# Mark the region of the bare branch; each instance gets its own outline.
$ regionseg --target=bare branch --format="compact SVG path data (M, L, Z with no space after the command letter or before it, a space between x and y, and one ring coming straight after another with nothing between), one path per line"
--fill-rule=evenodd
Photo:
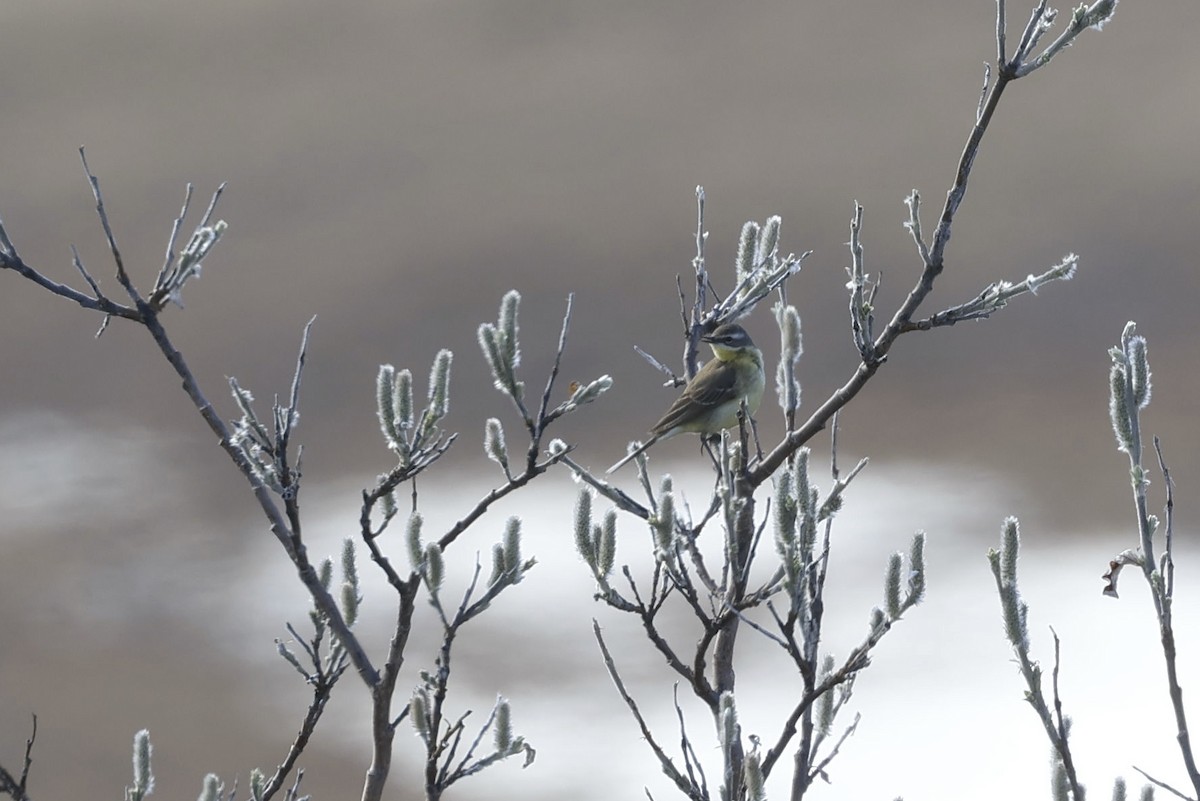
M569 450L548 456L544 461L529 465L526 470L501 486L491 490L479 500L471 511L457 522L439 539L438 544L443 550L452 543L496 502L525 485L557 463L566 461Z
M1133 769L1142 774L1144 778L1154 784L1166 790L1184 801L1196 801L1170 785L1155 778L1134 764Z
M132 283L125 269L122 257L117 246L108 218L99 186L99 180L91 171L88 165L84 148L80 147L79 154L96 203L96 210L100 220L112 255L115 263L117 280L127 292L136 305L141 303L141 298Z
M636 702L628 692L605 642L598 622L593 619L593 631L601 651L606 668L624 702L634 717L644 738L658 759L664 773L686 796L694 801L708 801L708 797L703 787L698 785L680 772L655 739L641 713Z
M708 798L707 783L702 764L697 755L687 732L683 711L679 703L678 694L678 683L673 686L673 700L679 724L680 740L680 747L683 754L690 784L699 787L702 796Z
M7 794L15 801L30 801L30 797L27 793L27 782L32 763L32 751L37 735L37 715L32 715L32 731L26 742L22 767L19 778L15 778L8 770L0 765L0 792Z
M319 676L314 683L313 696L299 730L290 747L287 754L274 773L266 783L262 797L264 801L273 797L281 788L307 746L327 703L340 672L331 676ZM299 781L303 774L302 770L297 772L293 790L297 787Z
M1059 687L1060 657L1060 640L1055 630L1051 626L1051 631L1054 641L1054 665L1052 673L1052 685L1055 719L1058 736L1054 744L1062 761L1064 770L1074 798L1078 801L1084 798L1084 793L1078 779L1072 753L1069 746L1069 721L1064 717Z
M1006 52L1006 0L997 0L997 16L996 29L997 51L997 66L1004 65L1007 59Z
M1165 580L1165 593L1168 598L1173 597L1174 579L1173 545L1174 499L1174 483L1164 458L1159 437L1153 436L1153 443L1160 471L1163 476L1166 489L1166 496L1164 516L1165 520L1165 528L1164 549L1162 570Z
M825 769L839 753L841 747L848 738L854 734L861 719L861 714L856 714L852 723L847 727L829 752L818 764L814 766L810 774L810 780L820 776L825 777Z
M95 297L84 294L68 286L57 283L23 261L17 252L13 249L1 222L0 223L0 264L0 269L10 269L35 283L55 295L71 301L83 308L100 312L108 316L114 316L141 322L140 312L135 308L122 305L112 301L99 292L97 284L86 271L79 260L77 252L72 248L76 269L83 273L86 280L96 293Z
M566 408L565 404L560 406L548 415L549 402L554 383L558 375L566 345L573 304L574 293L569 293L563 318L554 361L546 382L538 411L535 435L531 444L529 458L530 462L536 461L540 443L540 436L547 426L565 412Z

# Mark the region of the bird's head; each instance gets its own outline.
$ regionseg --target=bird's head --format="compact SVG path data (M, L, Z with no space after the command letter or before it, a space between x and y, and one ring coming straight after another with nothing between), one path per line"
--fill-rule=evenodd
M743 353L756 348L750 336L740 325L733 323L727 323L720 326L710 333L702 336L702 340L710 345L716 357L722 361L727 361Z

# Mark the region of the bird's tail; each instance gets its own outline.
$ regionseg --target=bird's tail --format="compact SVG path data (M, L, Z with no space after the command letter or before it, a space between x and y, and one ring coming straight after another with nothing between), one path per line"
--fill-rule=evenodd
M606 471L606 475L614 473L630 461L643 453L658 441L659 435L653 435L647 440L633 449L624 457L612 466Z

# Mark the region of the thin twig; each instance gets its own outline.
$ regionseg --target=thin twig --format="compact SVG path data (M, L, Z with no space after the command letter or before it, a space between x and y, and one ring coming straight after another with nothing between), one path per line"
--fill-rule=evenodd
M285 793L285 801L298 801L299 797L299 787L304 775L304 769L298 769L295 778L291 786Z
M204 214L200 222L200 227L208 226L210 222L216 206L228 183L223 181L216 189Z
M861 714L856 714L853 721L845 730L834 745L828 755L812 768L809 778L812 779L819 775L824 776L824 769L829 765L839 752L841 747L848 738L855 733L861 718Z
M997 16L996 29L997 51L997 63L998 67L1005 64L1007 59L1006 52L1006 0L997 0Z
M702 765L687 733L683 711L679 703L678 690L678 682L673 686L673 700L679 724L680 740L680 747L683 754L690 783L694 786L698 786L703 797L708 798L708 792L706 778ZM700 782L695 779L698 773Z
M548 415L549 401L555 381L559 373L562 359L565 350L573 304L574 293L568 293L567 300L554 361L545 385L538 412L534 435L531 439L529 458L531 464L535 461L540 445L540 438L547 425L564 413L566 407L561 407L552 414Z
M571 468L577 478L592 488L619 508L644 520L651 516L652 511L636 501L624 491L608 482L596 477L586 468L564 454L559 461Z
M337 604L330 593L321 583L316 571L304 550L297 548L288 522L273 498L271 491L263 482L240 449L233 444L231 432L204 395L180 352L173 345L155 313L143 306L145 316L143 323L183 383L183 388L210 429L217 435L220 446L234 462L250 485L262 511L269 521L272 533L283 546L315 604L328 621L336 637L346 648L360 676L369 687L378 684L379 675L358 638L348 627Z
M194 188L190 181L185 188L185 197L179 213L175 219L172 226L165 252L163 265L160 271L158 284L162 279L175 259L175 245L184 220L190 207Z
M1142 774L1144 778L1154 784L1164 789L1178 797L1187 801L1196 801L1168 784L1155 778L1134 764L1132 768Z
M267 801L279 790L307 746L328 701L339 674L319 675L314 683L313 696L299 730L285 758L265 785L262 799ZM303 771L297 772L293 790L297 787Z
M73 257L73 264L91 288L97 300L102 299L103 295L97 283L84 266L75 245L71 245L71 249ZM100 326L94 336L97 340L105 332L112 318L112 314L105 314Z
M1160 470L1163 476L1166 490L1164 554L1163 559L1164 564L1165 594L1167 598L1173 598L1174 576L1173 547L1174 491L1174 483L1164 458L1159 437L1153 436L1153 443Z
M190 205L193 194L193 185L189 182L186 186L184 200L180 211L174 222L169 236L163 263L155 282L155 288L156 292L168 285L171 267L175 260L175 246L182 223L185 218Z
M860 363L851 377L811 414L806 422L788 435L748 473L747 479L753 487L759 486L769 478L787 458L825 427L832 415L849 403L871 379L885 360L888 352L933 288L934 282L944 268L944 252L950 237L950 230L959 207L966 193L968 179L981 143L1006 87L1014 77L1010 71L1001 68L965 144L954 178L933 237L928 259L918 280L879 337L872 343L868 352L871 358Z
M287 454L291 434L298 420L298 410L302 377L307 355L310 333L317 317L313 316L304 327L301 342L293 375L287 410L287 419L281 429L276 432L281 463L280 478L285 483L285 487L291 487L293 477L287 463ZM298 473L295 478L299 478Z
M1055 630L1051 627L1052 634L1054 641L1054 665L1052 673L1052 686L1055 720L1058 736L1054 744L1060 756L1067 779L1071 787L1072 796L1076 801L1080 801L1084 798L1083 789L1079 783L1071 751L1069 745L1067 725L1062 709L1062 704L1059 689L1060 655L1060 640Z
M1153 529L1147 507L1146 481L1142 462L1142 439L1139 408L1133 386L1133 369L1131 351L1135 330L1133 324L1125 327L1119 352L1124 363L1124 381L1125 407L1128 411L1129 434L1130 440L1128 450L1132 475L1141 478L1132 482L1136 515L1141 543L1143 575L1150 589L1157 620L1167 676L1167 686L1177 729L1176 738L1188 777L1198 798L1200 798L1200 773L1191 744L1189 727L1181 686L1178 679L1177 652L1172 617L1172 599L1166 592L1166 578L1160 574L1154 558L1153 541ZM1170 491L1169 473L1163 472L1169 489L1168 499L1173 509L1173 495ZM1159 449L1155 449L1160 459L1160 467L1166 468ZM1163 560L1170 564L1171 558L1164 552Z
M75 245L70 245L73 258L73 264L91 288L95 297L99 299L104 297L97 283L84 266Z
M668 376L668 380L664 386L677 387L684 383L684 379L676 375L671 368L643 349L640 346L634 345L634 350L653 367Z
M37 715L32 715L32 731L26 742L23 763L19 778L14 778L12 774L2 766L0 766L0 792L6 793L15 801L30 801L27 791L27 782L32 763L32 750L37 736Z
M438 540L438 544L443 550L451 544L496 502L516 490L524 486L555 464L566 461L569 450L552 455L541 462L528 466L526 470L503 485L492 490L479 500L471 511L457 522Z
M129 294L131 299L137 302L141 299L133 286L125 269L122 257L117 247L99 186L99 180L91 171L86 159L85 149L81 146L78 151L96 203L96 210L102 225L110 251L115 262L117 279Z
M604 640L598 621L593 618L593 631L601 651L606 668L622 699L630 710L650 748L658 759L664 773L686 796L694 801L708 801L707 797L698 786L679 771L655 739L639 709L636 702L628 692Z
M0 268L13 270L55 295L71 301L86 309L100 312L108 316L114 316L141 322L141 316L137 309L116 303L104 296L94 297L82 293L68 286L57 283L23 261L16 252L6 253L0 252Z
M784 639L770 631L749 617L741 610L729 608L730 612L740 618L742 622L748 625L754 630L758 632L790 653L790 649L788 644ZM782 621L776 616L776 623L782 625Z

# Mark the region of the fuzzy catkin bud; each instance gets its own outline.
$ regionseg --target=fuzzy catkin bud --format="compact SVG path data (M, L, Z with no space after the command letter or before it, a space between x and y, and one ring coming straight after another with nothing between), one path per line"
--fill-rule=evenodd
M797 517L797 506L795 497L792 491L792 477L790 472L784 471L776 477L774 513L775 511L775 546L784 571L784 581L789 597L795 599L803 567L798 557L796 529Z
M1019 524L1018 518L1009 516L1003 523L1000 557L1000 578L1003 583L1007 584L1016 582L1020 543Z
M429 395L429 408L431 416L436 420L444 418L448 412L448 386L453 355L451 351L444 349L437 354L431 373Z
M772 261L777 254L778 245L782 223L782 219L778 214L767 219L757 239L756 258L757 264L763 265Z
M885 593L886 609L888 617L893 620L899 617L902 611L902 604L900 595L902 560L901 554L895 552L889 559L885 582Z
M423 522L422 516L417 512L413 512L409 518L405 538L411 566L414 571L419 571L424 558L424 546L421 540L421 530Z
M774 311L781 334L781 355L776 374L778 400L784 412L792 412L799 408L801 395L800 383L795 376L795 366L803 351L801 333L801 326L799 314L793 305L776 304Z
M660 558L668 558L673 550L674 526L674 493L668 490L660 493L658 513L651 520L654 531L656 544Z
M800 315L793 305L782 306L778 304L775 308L777 319L781 332L781 352L784 356L794 362L803 352Z
M909 561L908 597L907 602L911 604L917 604L923 600L926 586L924 553L925 541L925 532L918 532L914 537L910 548Z
M1134 402L1139 409L1143 409L1149 404L1151 393L1151 376L1148 363L1147 350L1147 343L1144 337L1136 336L1130 339L1127 348Z
M428 741L430 732L429 726L427 701L422 693L416 692L410 700L409 709L409 717L416 731L422 739Z
M821 505L817 515L817 522L822 522L829 518L833 517L836 513L840 511L844 503L844 496L839 494L829 496Z
M597 572L597 556L594 549L591 536L591 492L586 488L580 490L576 503L574 521L574 537L577 550L584 560L593 571Z
M502 698L497 706L494 724L495 748L498 753L507 753L512 744L513 738L511 719L511 712L508 702Z
M823 736L828 736L831 731L834 718L834 693L832 689L821 696L817 706L817 720L819 731ZM832 674L835 664L833 655L826 655L822 665L819 682L822 682Z
M407 369L396 372L394 399L396 424L402 431L412 428L413 422L413 400L412 377L411 371Z
M395 390L395 371L393 365L385 364L380 366L377 376L376 388L377 398L377 415L379 419L382 432L389 447L396 448L400 436L397 430L396 417Z
M264 799L266 787L266 778L261 769L255 768L250 771L248 796L253 801L261 801Z
M873 607L870 613L869 620L869 625L872 632L879 630L885 624L885 616L883 610L878 607Z
M792 486L798 506L799 514L806 518L811 517L813 513L812 506L812 488L808 473L809 459L811 452L809 448L804 447L797 451L792 473Z
M775 498L774 509L776 521L776 533L777 547L781 541L794 540L797 507L793 487L791 473L785 471L778 474L775 478Z
M1007 639L1021 652L1027 651L1029 647L1027 625L1027 615L1028 607L1020 598L1016 583L1010 583L1003 586L1001 590L1001 601Z
M606 514L600 531L600 535L596 550L597 556L597 571L601 578L607 578L611 573L615 560L615 544L617 516L615 510L610 509Z
M354 540L348 537L343 540L343 547L341 557L341 567L344 580L352 586L357 588L359 582L356 563L356 556Z
M1099 0L1088 7L1088 12L1083 19L1083 23L1096 30L1102 30L1105 25L1113 17L1118 0Z
M344 582L341 588L341 603L343 614L347 627L352 628L357 621L357 617L360 599L357 593L357 587L348 582Z
M220 797L224 788L219 778L216 774L209 773L204 777L202 789L201 793L198 797L198 801L220 801Z
M753 221L748 221L743 226L740 237L736 261L736 277L739 284L756 268L755 260L760 229L759 224Z
M504 563L506 571L514 574L514 580L519 578L521 566L521 554L520 550L521 538L521 520L513 515L507 522L503 545Z
M423 575L431 592L435 594L440 590L444 577L444 562L441 549L437 543L430 542L425 549L425 554Z
M133 745L133 779L134 785L131 792L135 798L140 799L153 793L155 779L151 768L152 748L148 729L142 729L135 734Z
M390 519L398 512L398 505L395 491L384 494L380 499L383 512L385 518Z
M510 290L502 300L499 318L499 329L501 336L501 355L509 373L514 374L520 362L518 314L521 295L515 290Z
M485 438L484 442L486 455L507 471L509 465L507 450L502 426L498 418L489 418L485 425Z
M505 385L502 379L503 373L501 369L503 361L500 352L498 333L494 324L484 323L479 326L478 333L478 338L481 349L496 381L497 388L504 389Z
M505 581L508 572L505 565L505 557L504 548L501 543L495 543L492 548L492 571L488 581L488 586L491 587L502 581Z
M1058 756L1057 751L1052 751L1053 758L1051 784L1051 796L1054 801L1070 801L1071 795L1069 783L1064 764Z
M744 773L747 797L747 801L766 801L765 785L759 756L757 752L752 752L746 756L744 767Z
M722 750L728 754L732 748L740 739L740 731L737 716L736 707L732 693L726 691L721 694L719 701L719 720L721 744Z

